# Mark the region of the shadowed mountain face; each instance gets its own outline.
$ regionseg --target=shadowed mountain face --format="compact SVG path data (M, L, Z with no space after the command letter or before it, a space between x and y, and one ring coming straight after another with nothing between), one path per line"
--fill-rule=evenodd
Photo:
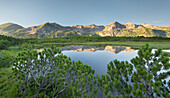
M11 33L15 32L20 29L23 29L23 27L19 25L11 23L8 23L0 25L0 32L4 32Z
M170 26L164 26L160 27L151 25L149 24L145 24L137 25L129 22L125 24L122 24L118 22L113 23L113 22L108 25L104 25L98 26L94 24L91 24L87 26L80 25L70 26L62 26L56 23L51 23L47 22L38 26L34 26L25 28L16 24L10 23L8 23L0 25L0 33L1 35L5 35L22 38L55 38L59 37L76 36L114 36L123 37L121 36L128 37L134 37L141 36L150 37L159 36L166 37L170 37Z

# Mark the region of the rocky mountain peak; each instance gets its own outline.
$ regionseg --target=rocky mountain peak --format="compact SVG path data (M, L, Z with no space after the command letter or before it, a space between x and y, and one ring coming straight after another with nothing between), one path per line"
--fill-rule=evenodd
M51 23L47 22L41 25L39 25L39 28L43 28L44 26L44 28L49 27L56 27L54 28L59 27L60 27L62 26L56 23Z
M115 21L115 24L121 24L119 22Z
M83 26L86 28L93 28L98 27L94 24L91 24L87 26Z
M81 25L76 25L71 27L79 28L83 28L83 26Z
M124 25L116 21L115 23L112 22L108 25L106 25L104 30L106 31L107 30L111 30L116 29L120 28L118 29L126 28Z
M128 24L130 25L134 23L129 22L125 23Z
M126 28L131 29L136 28L136 25L130 22L129 22L125 24Z
M127 27L125 25L120 23L116 21L115 24L115 28L117 28L122 29Z
M157 28L158 27L153 25L147 24L141 24L142 26L153 29Z
M115 27L115 23L111 22L108 26L110 26Z
M96 27L96 25L94 24L90 24L89 27Z

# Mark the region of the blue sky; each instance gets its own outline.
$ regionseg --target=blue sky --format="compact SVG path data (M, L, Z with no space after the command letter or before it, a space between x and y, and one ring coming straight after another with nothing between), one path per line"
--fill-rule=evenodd
M170 26L170 0L0 0L0 24L8 22L11 22L19 24L26 27L28 26L39 25L46 22L55 22L65 26L78 25L76 24L83 25L95 24L98 25L106 25L112 22L119 21L117 22L124 23L131 22L133 23L140 24L144 23L162 26Z

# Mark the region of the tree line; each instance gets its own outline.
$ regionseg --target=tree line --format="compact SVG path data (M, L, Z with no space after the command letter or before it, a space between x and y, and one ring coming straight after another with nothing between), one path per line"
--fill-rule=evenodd
M114 41L121 42L170 42L170 38L156 37L107 37L93 36L89 37L91 36L72 36L68 37L54 38L37 39L32 38L30 39L25 39L15 38L8 36L0 35L0 47L1 51L3 49L8 49L6 48L12 45L17 45L21 46L22 49L23 46L27 46L27 47L33 44L37 44L40 45L44 43L57 43L61 44L68 43L79 43L96 42L116 42Z
M78 43L85 42L107 42L118 41L122 42L127 41L144 42L166 42L170 41L170 38L156 37L106 37L94 36L88 37L90 36L86 37L88 36L70 36L70 37L54 38L38 39L32 39L26 40L32 43L45 43L50 42L48 43L57 42L61 42L59 43L64 42L62 43L67 42L80 42Z
M73 36L67 37L55 38L51 38L37 39L33 38L23 39L10 37L8 36L0 35L0 40L7 40L13 45L21 44L25 42L30 43L48 43L46 42L50 43L55 42L57 43L58 42L62 43L61 42L65 43L63 42L107 42L118 41L122 42L127 41L144 42L169 42L170 40L170 38L160 37L142 37L144 36L138 37L108 37L92 36Z

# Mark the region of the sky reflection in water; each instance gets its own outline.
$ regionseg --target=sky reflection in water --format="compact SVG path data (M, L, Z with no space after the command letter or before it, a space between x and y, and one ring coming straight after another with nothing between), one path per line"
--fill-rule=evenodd
M137 51L139 50L135 50L129 53L125 52L127 51L122 51L116 54L114 53L112 53L106 50L98 50L94 52L86 51L77 51L69 50L65 50L62 52L65 56L66 55L70 57L71 57L72 60L76 61L80 60L81 61L85 64L91 65L94 70L95 70L95 74L105 74L107 69L107 64L109 64L109 62L116 59L120 61L129 61L133 58L137 56Z

